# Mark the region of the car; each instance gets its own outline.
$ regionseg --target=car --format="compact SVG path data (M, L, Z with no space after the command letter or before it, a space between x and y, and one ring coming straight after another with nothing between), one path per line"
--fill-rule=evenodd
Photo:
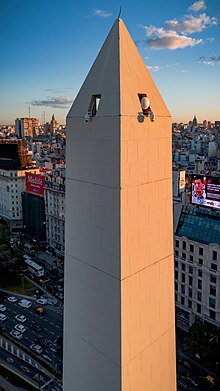
M15 319L19 322L23 323L27 321L25 320L27 320L25 316L21 314L17 314L15 317Z
M7 307L2 304L0 304L0 311L2 312L6 311L7 308L5 308Z
M43 329L42 325L37 323L33 322L30 326L31 329L36 332L40 332L44 330Z
M63 286L58 284L56 285L54 285L54 289L59 292L63 292L64 290Z
M30 308L32 306L32 302L26 299L22 299L22 300L18 302L18 305L23 308Z
M9 296L8 298L7 296L7 300L12 303L13 303L17 302L17 298L13 296Z
M34 343L30 345L30 349L35 352L35 353L40 354L43 352L43 348L39 345Z
M23 336L21 332L20 334L20 332L16 330L12 330L10 333L10 335L14 338L19 340L22 339Z
M64 298L64 294L60 292L56 292L58 293L55 293L55 296L61 300L65 299Z
M0 322L6 321L8 317L4 314L1 313L0 316Z
M201 378L210 384L210 386L215 386L215 380L213 376L209 375L206 376Z
M37 300L37 304L44 305L46 305L48 302L49 301L45 298L41 298Z
M8 330L8 326L7 326L4 324L0 324L0 331L5 332Z
M181 373L181 378L187 382L189 384L194 387L198 387L199 385L199 383L196 378L191 375L187 373L185 374L186 373L182 374Z
M37 344L41 345L43 347L50 347L52 345L52 341L48 339L41 337L43 336L39 336L35 338L34 341Z
M191 366L187 360L180 358L178 361L180 365L184 366L185 368L190 369L191 367Z
M24 333L27 329L24 325L20 324L16 324L14 327L14 329L22 333Z
M184 390L189 390L189 386L188 385L184 379L180 378L177 383L179 388L183 389Z
M38 307L39 308L35 308L34 313L40 315L46 315L46 312L44 308Z

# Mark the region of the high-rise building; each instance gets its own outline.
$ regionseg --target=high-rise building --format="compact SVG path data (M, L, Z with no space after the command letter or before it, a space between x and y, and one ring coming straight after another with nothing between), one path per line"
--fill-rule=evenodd
M172 208L171 116L122 20L118 18L113 26L71 108L67 117L66 220L64 329L64 391L144 391L149 390L172 391L176 390L173 243Z
M15 121L15 130L16 134L19 139L24 139L28 137L34 137L38 134L39 126L39 120L36 118L17 118Z
M57 255L62 257L64 256L65 238L65 168L57 168L46 174L45 179L45 195L46 217L46 239L48 244L53 248Z

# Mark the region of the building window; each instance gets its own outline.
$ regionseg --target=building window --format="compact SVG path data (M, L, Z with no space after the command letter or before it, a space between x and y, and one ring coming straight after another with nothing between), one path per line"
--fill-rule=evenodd
M185 294L185 285L182 284L181 287L181 293L184 294Z
M185 271L186 270L186 266L183 262L182 264L182 271Z
M182 245L183 250L186 250L186 242L184 241L183 240Z
M178 291L178 283L179 282L175 281L175 291Z
M96 116L97 112L98 112L101 98L101 95L99 94L97 95L92 95L92 96L88 112L91 113L92 117Z
M192 264L194 259L193 255L191 255L189 256L189 260Z
M202 280L198 279L198 289L202 289Z
M199 269L198 272L198 276L202 278L202 270Z
M199 263L198 261L199 265L203 265L203 259L201 258L199 258Z
M217 271L217 265L213 263L211 263L211 268L213 271Z
M191 309L192 307L192 301L190 300L188 300L188 308Z
M214 296L216 296L216 287L211 285L210 286L210 294Z
M214 275L210 275L210 282L216 284L216 276Z
M190 246L190 252L194 252L194 247L191 243Z
M185 259L186 259L186 253L182 253L182 258Z
M199 247L199 255L203 256L203 248Z
M175 245L178 249L179 247L179 241L177 240L175 240Z
M201 313L201 304L197 304L197 313Z
M189 276L189 286L192 286L193 282L193 277L191 276Z
M175 268L178 269L178 261L175 261Z
M210 318L214 320L216 319L216 315L215 311L211 310L209 311L210 313Z
M193 267L191 266L189 266L189 274L193 274Z
M190 286L188 289L188 293L189 297L193 298L192 297L192 288Z
M182 295L181 297L181 304L184 305L185 305L185 299Z
M179 256L179 251L177 250L175 250L175 256L179 257L177 256ZM63 208L62 207L62 209L63 209Z
M202 292L198 291L197 294L197 299L198 301L202 301Z
M209 305L211 308L215 308L215 302L216 302L215 298L211 298L210 296L209 301Z
M213 251L213 260L217 261L217 251Z
M178 280L178 270L175 270L175 279Z
M185 283L185 273L182 273L181 278L182 282Z

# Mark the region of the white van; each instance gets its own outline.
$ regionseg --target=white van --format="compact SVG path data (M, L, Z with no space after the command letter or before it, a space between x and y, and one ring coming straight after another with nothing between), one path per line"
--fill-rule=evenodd
M24 299L23 299L19 301L18 304L20 306L24 308L30 308L32 306L32 302L28 300Z

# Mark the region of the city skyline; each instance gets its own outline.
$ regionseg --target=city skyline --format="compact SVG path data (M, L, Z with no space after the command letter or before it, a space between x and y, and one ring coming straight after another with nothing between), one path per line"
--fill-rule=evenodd
M188 122L195 114L200 122L206 119L212 121L219 120L218 101L220 54L219 22L220 8L217 0L176 2L172 0L168 4L158 0L151 4L134 4L130 1L105 2L97 1L92 4L86 0L81 4L74 4L68 0L61 3L57 0L40 1L12 0L8 2L4 0L1 5L0 28L2 55L0 66L0 84L2 93L0 100L0 124L14 124L16 117L37 117L42 124L44 117L48 122L54 113L60 124L65 124L66 115L101 47L104 39L110 30L112 23L119 15L125 22L129 32L153 78L165 100L174 122Z

